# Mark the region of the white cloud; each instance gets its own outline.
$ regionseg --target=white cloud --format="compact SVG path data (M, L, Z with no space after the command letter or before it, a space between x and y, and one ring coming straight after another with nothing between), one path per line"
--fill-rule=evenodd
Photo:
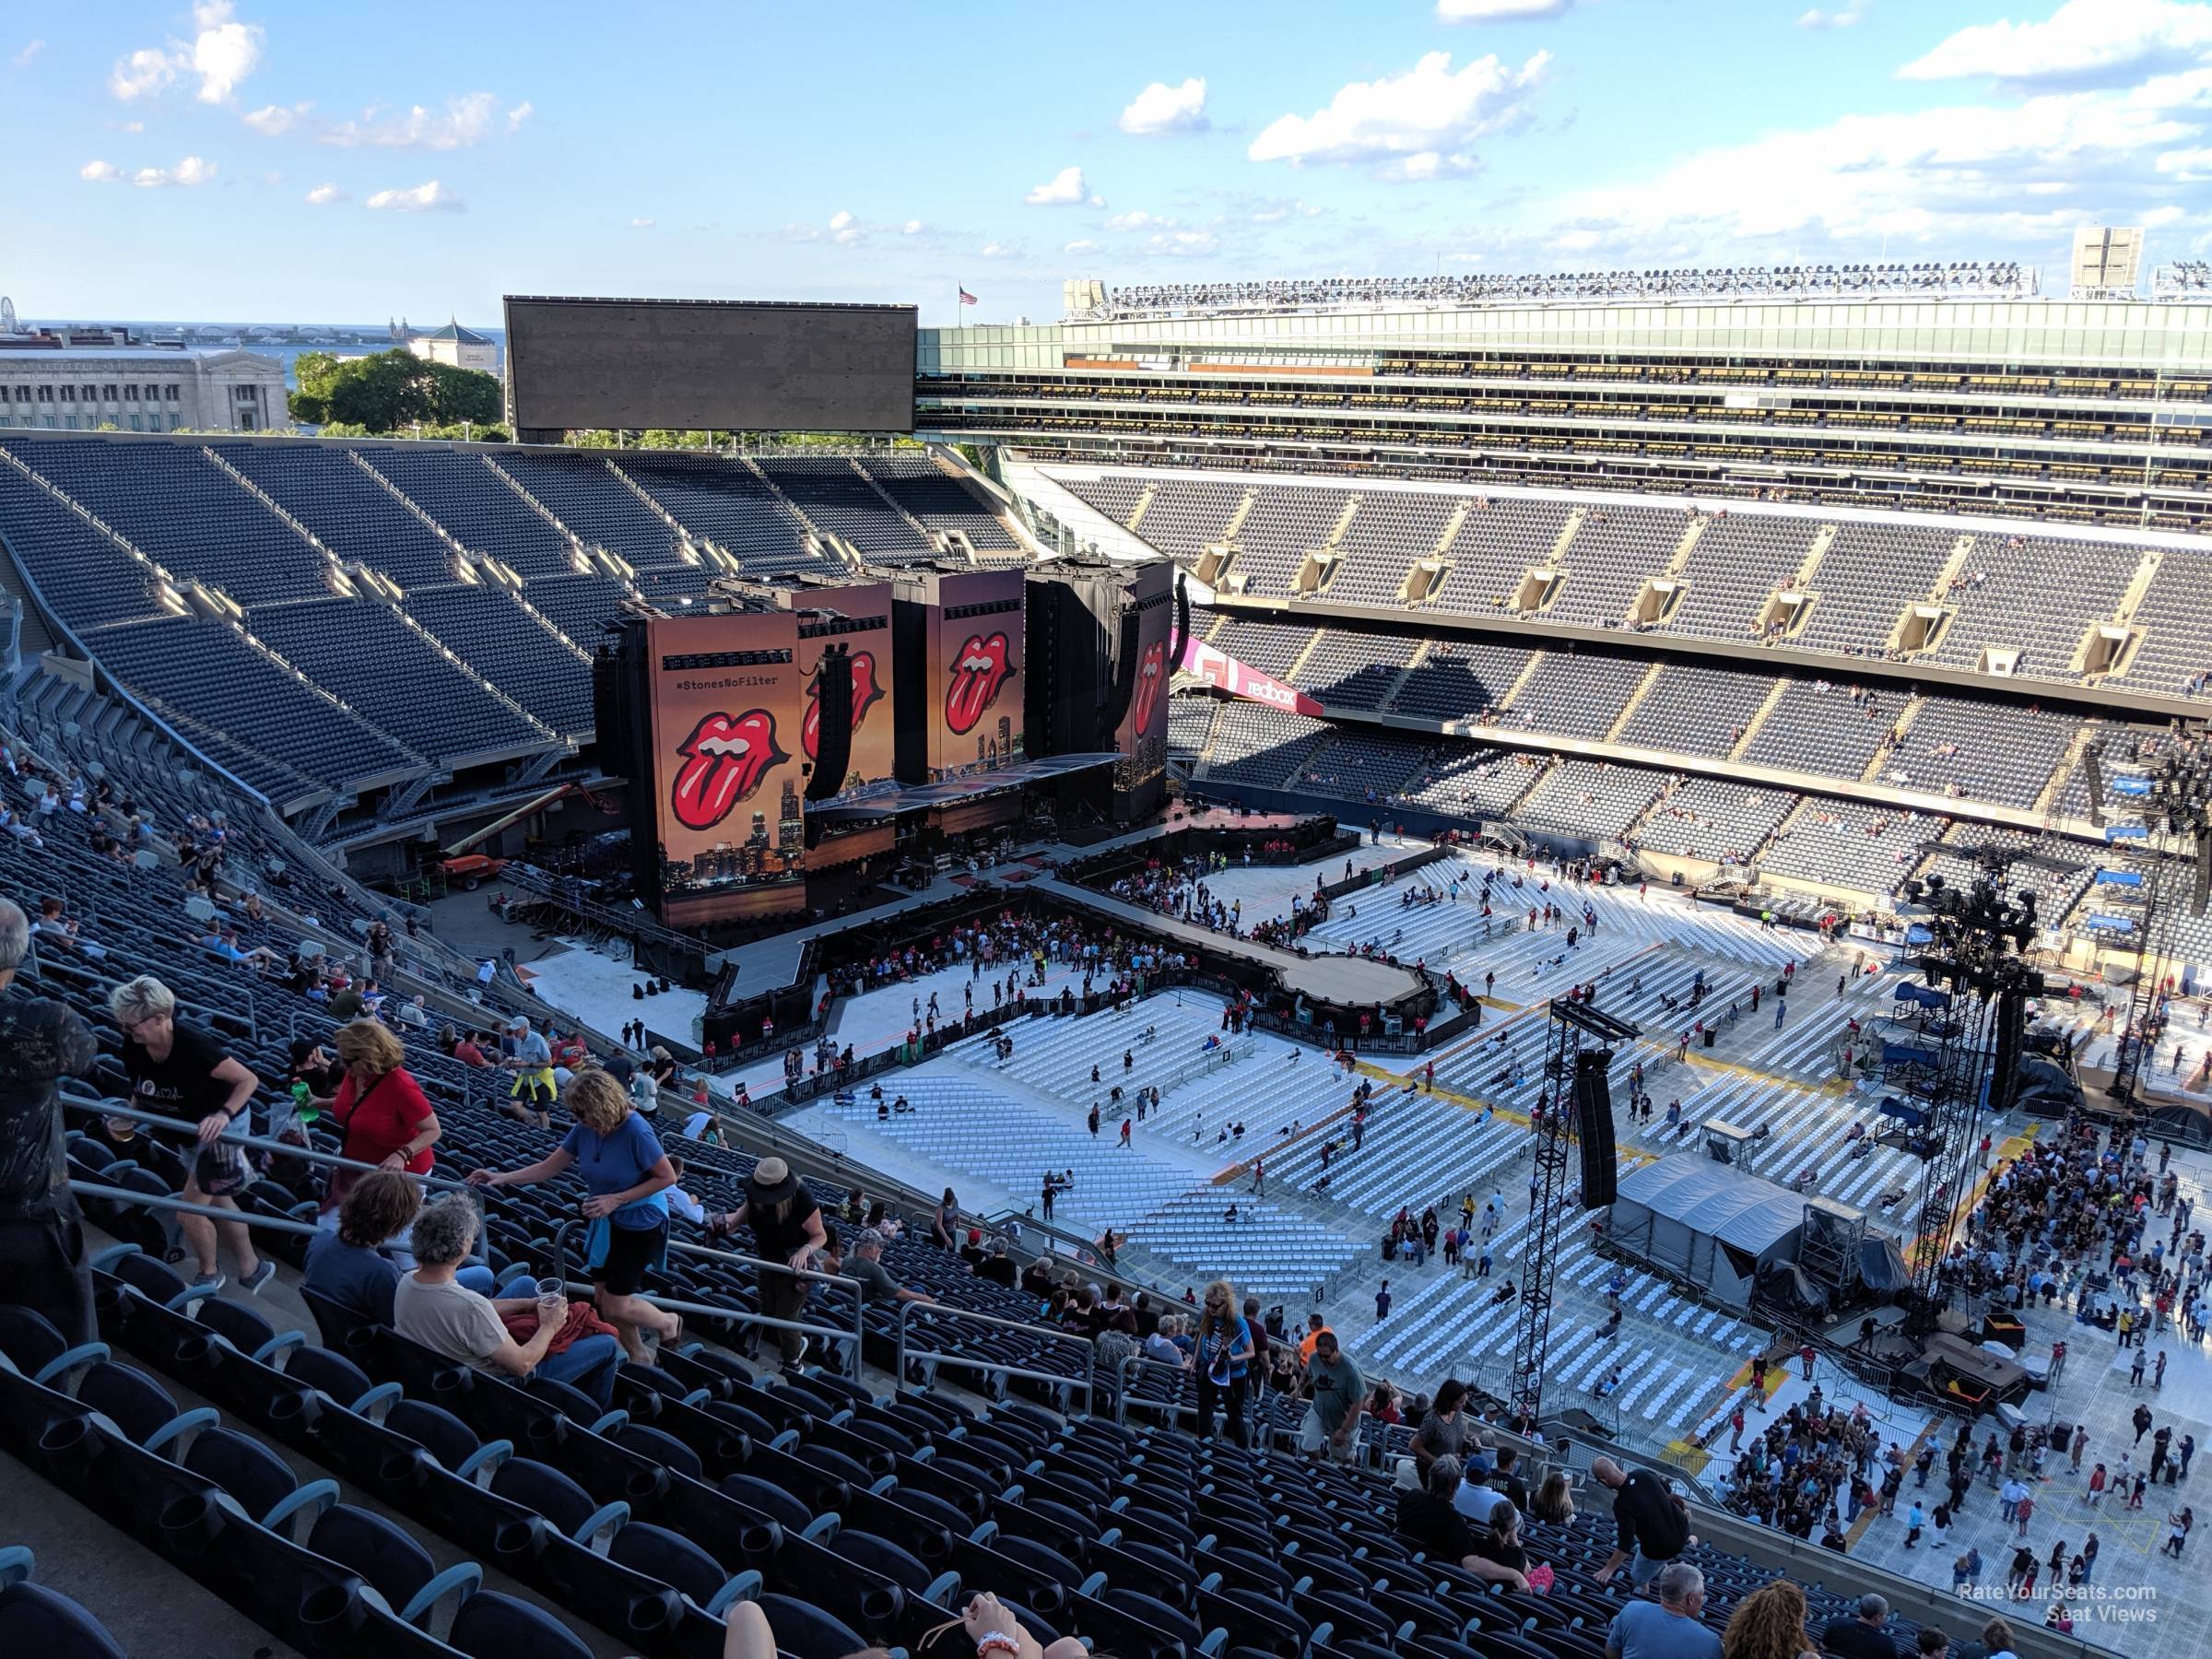
M237 86L251 75L259 63L265 33L260 26L235 22L230 0L206 0L194 8L194 18L199 29L190 48L190 68L201 77L199 100L213 103L229 102Z
M656 220L652 218L640 217L631 218L628 221L629 229L646 229L655 228Z
M516 132L535 112L534 103L524 100L508 111L506 120L507 129L510 134Z
M1326 209L1308 205L1303 199L1267 198L1263 200L1247 215L1251 223L1268 224L1283 222L1294 218L1312 218L1321 216Z
M312 103L303 101L288 106L272 104L252 112L241 117L245 124L265 136L277 136L290 131L301 122L312 109Z
M134 121L120 124L120 130L125 133L135 135L144 133L145 125L142 121Z
M126 101L157 94L175 79L176 66L170 54L157 49L141 49L118 61L111 72L109 89L117 100Z
M1578 0L1437 0L1435 14L1438 20L1446 23L1479 23L1541 20L1557 18L1572 9Z
M900 229L902 235L914 236L923 234L925 229L924 222L917 218L904 222Z
M112 94L124 102L158 94L183 76L197 76L200 102L229 103L237 88L258 66L266 35L261 25L237 22L230 0L205 0L193 8L195 31L191 41L171 40L165 48L143 48L131 53L113 65L109 82Z
M415 212L419 211L461 211L465 208L463 201L439 181L433 180L418 186L406 189L394 188L377 192L367 198L366 206L371 209Z
M1124 110L1118 120L1119 129L1125 134L1142 135L1193 134L1209 130L1211 124L1205 112L1207 82L1202 77L1190 77L1173 88L1162 82L1150 83Z
M493 93L481 91L449 100L443 112L434 113L423 105L414 105L403 112L370 108L357 120L347 121L315 135L320 143L340 147L371 147L446 151L475 146L489 135L499 102Z
M326 182L312 188L307 193L305 199L310 205L324 206L347 199L347 193L335 183Z
M1110 217L1106 221L1106 228L1116 230L1128 230L1168 226L1175 221L1141 210L1131 210Z
M1901 79L1923 80L1985 76L2014 83L2085 86L2196 60L2212 48L2212 6L2172 0L2067 0L2044 21L2018 23L2006 20L1961 29L1897 72Z
M1796 18L1796 25L1800 29L1818 30L1834 30L1853 28L1865 19L1870 0L1846 0L1845 4L1831 10L1823 10L1818 7L1809 8Z
M2167 151L2156 159L2156 171L2181 182L2212 182L2212 147L2201 147L2196 149Z
M1450 53L1428 53L1405 75L1344 86L1326 107L1309 116L1284 114L1262 131L1248 148L1254 161L1287 160L1295 166L1319 162L1370 164L1383 178L1415 180L1471 172L1479 165L1469 147L1477 140L1524 118L1531 93L1542 82L1551 57L1539 51L1515 70L1491 53L1453 72Z
M982 257L996 259L1016 257L1017 250L1011 245L993 241L983 245L980 251Z
M1096 241L1087 240L1076 240L1064 244L1063 253L1088 253L1098 250L1099 245Z
M2151 78L2126 90L2048 93L2007 104L1961 105L1880 115L1851 115L1819 127L1771 133L1749 143L1699 151L1653 175L1571 194L1559 201L1548 234L1591 232L1577 243L1630 261L1665 258L1675 264L1776 257L1867 256L1888 238L1891 259L1919 247L1947 256L1989 249L2047 257L2077 223L2109 214L2111 222L2142 223L2169 200L2185 161L2158 171L2161 156L2186 156L2212 142L2212 68Z
M197 156L186 156L173 168L144 167L130 174L130 182L139 188L192 187L208 182L218 171L217 166ZM97 175L86 169L81 176L106 178L119 176L112 171Z
M1150 253L1171 256L1184 256L1210 253L1218 246L1218 238L1210 232L1200 230L1177 230L1153 235L1147 239L1147 247Z
M1030 190L1024 197L1025 204L1034 206L1104 206L1103 201L1089 190L1081 166L1070 166L1060 171L1052 180Z
M113 182L122 179L122 170L103 159L92 159L79 169L79 178L88 182Z
M32 39L10 58L12 66L18 68L28 67L41 52L45 44L44 39Z
M865 229L850 211L841 210L832 216L828 224L830 240L841 245L852 245L860 241L865 235Z

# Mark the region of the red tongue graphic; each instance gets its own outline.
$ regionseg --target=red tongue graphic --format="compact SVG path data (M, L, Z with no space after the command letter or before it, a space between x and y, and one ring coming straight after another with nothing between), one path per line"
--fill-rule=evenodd
M1145 649L1141 656L1135 690L1134 733L1140 737L1149 731L1159 702L1160 693L1166 682L1164 643L1156 641Z
M965 735L973 729L994 701L1012 669L1006 635L1002 631L988 636L970 635L953 660L946 704L946 724L955 735Z
M718 711L703 716L677 749L683 760L671 784L671 806L679 823L697 832L713 829L740 803L757 792L769 771L788 757L777 747L773 715L765 710L754 710L735 718Z
M869 652L852 653L852 730L856 737L867 709L884 694L876 682L874 657ZM818 759L820 718L819 694L820 681L818 674L808 682L801 735L803 751L809 761Z

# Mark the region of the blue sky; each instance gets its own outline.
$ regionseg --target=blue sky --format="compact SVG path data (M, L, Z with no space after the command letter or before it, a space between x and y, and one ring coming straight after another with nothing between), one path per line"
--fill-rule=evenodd
M496 322L504 291L916 301L926 324L950 321L956 282L982 297L965 321L1056 316L1064 276L1126 282L1196 277L1744 263L1789 258L2027 258L2058 281L2075 223L2146 223L2154 261L2212 251L2212 5L2170 0L1842 0L1810 9L1796 0L1363 0L1356 6L747 5L384 0L371 8L248 0L0 6L0 135L12 159L0 280L27 317Z

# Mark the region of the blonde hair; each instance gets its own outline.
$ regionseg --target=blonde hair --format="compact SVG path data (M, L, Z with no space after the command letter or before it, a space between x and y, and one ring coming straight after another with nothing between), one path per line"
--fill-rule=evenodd
M405 1063L405 1049L397 1037L378 1019L363 1018L338 1029L334 1035L333 1045L344 1064L364 1063L380 1075L398 1070Z
M109 998L110 1012L119 1026L128 1028L155 1018L174 1016L176 1002L173 993L160 981L149 975L141 975L115 987Z
M612 1134L633 1109L629 1095L610 1075L601 1070L585 1070L573 1073L563 1090L562 1100L578 1121L600 1135Z
M1807 1602L1800 1587L1786 1580L1775 1580L1747 1595L1732 1611L1723 1637L1723 1659L1796 1659L1811 1646L1806 1633Z

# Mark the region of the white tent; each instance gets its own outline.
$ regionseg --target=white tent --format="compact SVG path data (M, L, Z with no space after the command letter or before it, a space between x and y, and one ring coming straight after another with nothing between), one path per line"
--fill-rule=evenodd
M1699 1155L1682 1154L1647 1164L1621 1177L1606 1233L1612 1243L1625 1254L1667 1275L1701 1286L1730 1307L1747 1309L1759 1275L1772 1265L1794 1259L1802 1226L1804 1199L1788 1189Z

